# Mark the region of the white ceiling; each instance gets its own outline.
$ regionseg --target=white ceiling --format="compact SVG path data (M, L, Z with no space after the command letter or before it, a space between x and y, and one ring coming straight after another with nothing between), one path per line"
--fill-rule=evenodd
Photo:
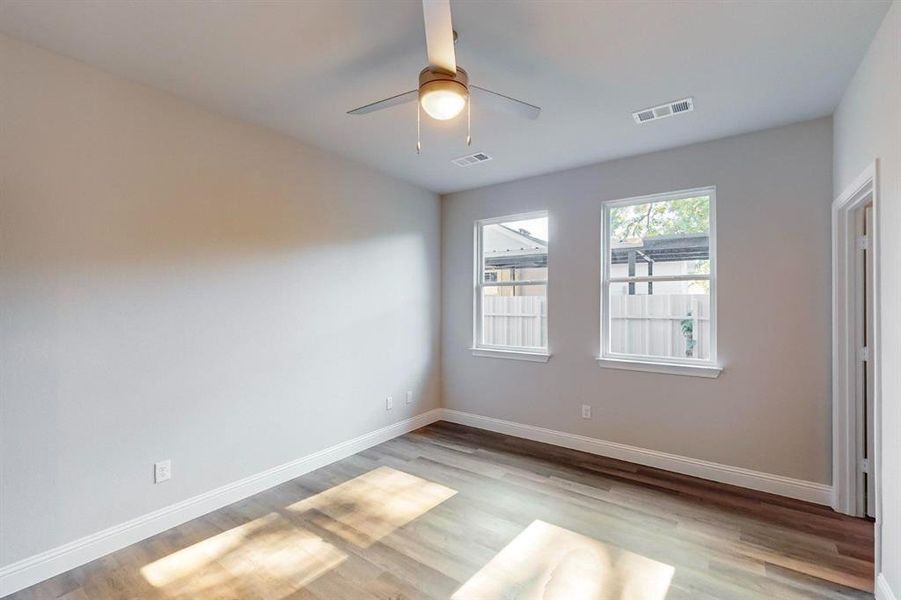
M454 25L460 35L456 59L478 85L542 106L544 112L535 122L473 106L473 146L465 147L465 118L444 124L423 118L423 155L416 155L416 107L410 104L363 116L346 116L346 110L416 87L417 75L426 62L421 3L414 0L383 1L147 0L0 0L0 31L84 61L127 78L170 91L214 110L284 132L438 192L454 191L613 158L627 156L831 114L888 7L889 1L799 1L675 2L452 1ZM695 112L639 126L632 121L631 111L687 96L695 98ZM467 168L456 167L450 159L477 151L488 152L495 160Z

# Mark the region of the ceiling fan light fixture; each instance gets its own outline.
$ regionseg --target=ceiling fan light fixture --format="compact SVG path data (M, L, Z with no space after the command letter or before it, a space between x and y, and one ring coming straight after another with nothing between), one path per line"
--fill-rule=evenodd
M420 102L422 107L429 116L437 120L449 120L459 115L465 106L467 93L456 84L445 82L434 82L425 89L420 91Z
M420 74L419 101L424 111L431 117L437 120L449 120L459 115L465 107L469 96L467 73L458 67L456 74L450 74L424 69Z

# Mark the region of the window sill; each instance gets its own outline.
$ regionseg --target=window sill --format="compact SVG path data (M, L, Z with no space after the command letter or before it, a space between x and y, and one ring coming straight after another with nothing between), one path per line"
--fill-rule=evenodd
M482 357L519 360L544 363L548 362L550 355L547 351L534 351L505 350L489 348L475 348L471 348L473 356Z
M607 368L657 373L663 374L709 378L718 378L722 371L722 367L717 366L703 365L676 364L638 360L606 358L601 357L596 360L601 368Z

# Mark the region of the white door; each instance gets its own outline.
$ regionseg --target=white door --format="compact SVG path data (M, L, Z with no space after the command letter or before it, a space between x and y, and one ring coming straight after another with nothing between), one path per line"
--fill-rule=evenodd
M867 516L875 517L875 507L874 424L875 373L874 352L869 350L864 370L864 383L863 390L865 417L864 456L869 466L868 472L865 476L865 503ZM872 243L873 235L873 208L871 204L864 207L864 234L868 241L864 249L864 332L864 347L872 349L874 330L875 305L874 300L874 277Z

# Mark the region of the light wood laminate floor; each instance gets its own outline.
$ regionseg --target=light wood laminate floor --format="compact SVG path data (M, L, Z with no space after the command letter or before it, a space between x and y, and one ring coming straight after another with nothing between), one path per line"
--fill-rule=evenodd
M12 598L86 600L131 598L274 599L527 598L591 599L872 598L873 526L868 521L841 516L826 508L448 423L437 423L383 444L158 535L18 593Z

